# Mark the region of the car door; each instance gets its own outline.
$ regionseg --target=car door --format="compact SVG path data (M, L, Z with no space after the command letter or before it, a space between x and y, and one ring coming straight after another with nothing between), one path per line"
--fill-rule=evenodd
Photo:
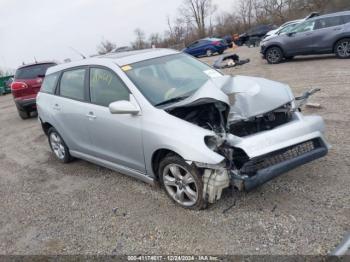
M308 54L312 52L313 48L312 37L314 32L314 28L315 22L313 19L312 21L308 21L304 22L296 27L293 31L294 32L288 33L289 34L283 36L284 44L284 51L289 55Z
M338 35L342 33L344 29L344 21L342 16L335 16L331 17L328 17L315 20L315 26L314 31L311 37L312 48L314 53L321 53L325 52L332 51L334 43Z
M110 103L118 101L130 100L130 93L127 87L115 72L107 68L101 67L90 67L89 84L91 106L84 113L89 115L88 129L91 136L94 149L94 156L101 159L106 160L125 167L145 173L145 165L143 151L141 124L141 116L128 114L111 114L109 110Z
M185 52L194 56L195 56L196 48L196 47L198 43L198 41L195 42L191 44L186 48Z
M55 126L55 127L61 135L68 146L71 150L89 154L91 153L91 140L87 128L88 120L86 116L86 112L89 107L88 98L86 90L88 68L83 67L81 68L75 68L63 72L60 78L58 88L56 92L57 95L52 98L51 104Z

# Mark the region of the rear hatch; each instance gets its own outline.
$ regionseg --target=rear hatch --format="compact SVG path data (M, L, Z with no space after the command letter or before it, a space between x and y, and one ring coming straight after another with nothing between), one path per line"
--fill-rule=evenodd
M43 63L39 64L35 64L27 66L22 67L16 70L14 82L12 86L12 91L14 98L20 98L24 99L35 98L37 94L40 90L42 82L48 68L57 65L54 63ZM17 84L19 83L24 83L21 85Z

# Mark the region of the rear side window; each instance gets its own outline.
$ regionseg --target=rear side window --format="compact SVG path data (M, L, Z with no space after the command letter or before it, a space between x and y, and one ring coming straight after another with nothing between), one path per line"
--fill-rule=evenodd
M343 16L344 23L349 23L350 21L350 15L346 15L348 16Z
M41 87L41 92L50 93L48 94L52 94L56 91L55 90L57 84L58 76L59 78L59 73L52 73L54 74L47 75L45 78L43 83Z
M316 19L315 28L315 29L319 29L331 27L335 26L339 26L339 25L343 24L343 20L341 16L337 16L333 17L325 18L317 20Z
M77 100L81 100L81 101L85 100L85 90L84 86L85 80L86 69L77 69L75 70L67 71L63 73L61 78L60 85L60 94L61 96Z
M108 107L110 103L118 101L125 100L129 101L129 94L130 94L128 90L120 78L114 73L108 70L100 68L90 68L90 92L91 102L95 104Z
M34 79L40 76L45 76L46 72L48 68L57 65L53 63L49 63L47 64L41 64L28 66L17 69L15 75L15 79Z

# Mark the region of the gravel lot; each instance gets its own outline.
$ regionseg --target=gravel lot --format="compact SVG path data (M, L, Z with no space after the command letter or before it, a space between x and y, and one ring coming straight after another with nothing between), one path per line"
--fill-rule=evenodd
M296 95L311 87L319 87L323 89L310 100L322 104L322 109L306 109L307 114L317 113L324 117L328 129L327 139L334 146L327 157L297 169L269 183L250 193L227 192L221 201L204 211L195 212L182 209L171 202L163 191L128 177L80 160L67 165L58 163L50 152L47 140L35 118L23 122L18 116L10 94L0 98L0 254L195 254L325 254L336 246L350 228L350 79L349 60L339 60L332 56L297 58L291 62L275 65L269 65L261 59L257 48L242 47L235 51L243 58L251 58L251 63L238 68L226 70L226 73L265 77L290 84ZM211 63L216 57L203 59Z

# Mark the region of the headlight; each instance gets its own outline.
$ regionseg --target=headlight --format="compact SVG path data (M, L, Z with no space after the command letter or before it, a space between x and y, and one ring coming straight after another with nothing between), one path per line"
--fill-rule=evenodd
M219 138L221 137L213 136L207 136L203 139L205 140L205 144L206 144L208 148L214 151L220 146L223 144L223 139Z

